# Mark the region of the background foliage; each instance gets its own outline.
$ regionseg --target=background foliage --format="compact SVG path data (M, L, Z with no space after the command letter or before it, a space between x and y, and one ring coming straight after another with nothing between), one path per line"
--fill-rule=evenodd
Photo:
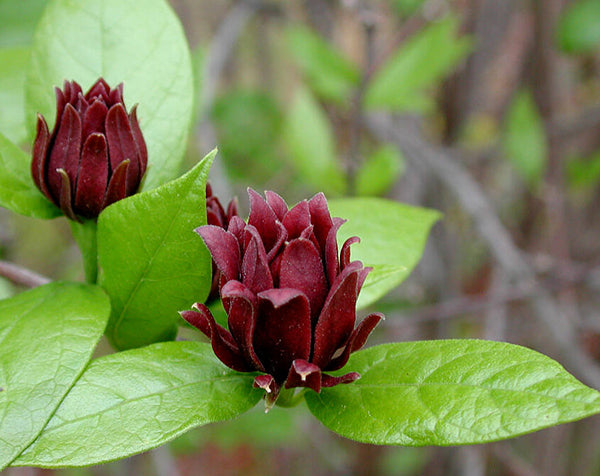
M600 345L598 205L600 187L599 84L600 12L595 0L465 1L424 0L249 2L172 0L193 51L194 82L173 72L186 58L175 57L173 65L149 66L154 74L173 75L182 98L190 97L195 86L196 105L180 99L174 117L155 114L154 128L163 134L170 124L194 112L194 125L190 139L172 136L173 145L155 144L156 150L187 149L186 170L217 144L222 152L210 176L219 195L245 197L244 186L284 191L289 203L323 189L330 197L350 195L385 197L441 210L445 217L443 225L437 225L422 262L409 280L376 304L388 317L371 343L423 339L481 337L526 345L555 358L586 383L600 389L596 376ZM593 475L600 470L598 417L505 442L470 448L428 449L384 448L353 443L328 433L303 407L300 411L272 410L269 426L260 424L260 408L236 421L190 432L166 447L116 464L78 470L76 474L115 474L119 473L194 474L200 466L207 474L291 472L295 474L496 474ZM13 142L27 146L34 118L23 115L24 106L46 111L50 90L23 90L29 53L33 47L41 55L58 54L68 64L70 56L56 45L46 45L32 35L45 1L0 0L0 130ZM0 211L0 256L57 279L81 279L81 262L64 220L40 221ZM20 291L5 281L0 281L0 297ZM58 71L52 78L40 77L40 83L63 81ZM0 167L10 167L3 159L4 142L0 141ZM125 44L138 38L126 27ZM159 30L166 15L149 21ZM27 208L32 197L18 195ZM196 338L195 334L183 329L183 337ZM126 95L128 104L143 100ZM100 66L98 72L110 76L110 70ZM109 49L129 46L96 44ZM343 209L343 198L331 207Z

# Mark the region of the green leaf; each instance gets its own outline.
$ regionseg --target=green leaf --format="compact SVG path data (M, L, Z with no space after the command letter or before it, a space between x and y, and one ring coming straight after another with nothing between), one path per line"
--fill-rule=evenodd
M546 356L520 346L500 342L469 340L449 340L396 343L378 346L352 354L346 368L361 373L361 378L352 384L323 389L320 395L310 391L305 396L310 410L325 426L347 438L368 443L415 446L434 445L442 446L485 443L513 437L555 425L581 419L600 412L600 393L585 386L565 371L563 367Z
M547 155L547 147L543 123L536 106L533 96L528 91L521 91L515 97L507 113L504 138L505 151L511 163L522 178L531 186L536 186L541 180L546 167Z
M218 360L209 344L193 342L169 342L109 355L93 361L63 402L38 439L15 461L15 465L52 467L91 465L122 458L154 448L199 425L231 419L254 407L264 392L252 387L254 375L236 372L226 367Z
M43 195L36 187L31 176L30 168L32 158L11 142L0 133L0 206L7 208L17 213L36 218L52 218L61 215L61 211L49 201Z
M458 17L449 14L445 19L431 24L408 40L391 58L374 77L367 90L365 97L365 104L368 108L392 111L415 111L422 112L432 108L433 102L427 91L456 68L472 49L472 41L466 37L457 37L459 22Z
M351 252L352 259L362 261L365 266L373 267L366 280L359 297L358 305L361 309L374 302L403 281L410 273L422 256L430 228L440 217L440 213L436 211L407 205L388 200L376 198L349 198L328 200L332 215L349 220L341 228L338 234L338 241L340 245L350 236L357 236L361 239L360 243L352 245Z
M360 81L360 72L358 68L316 33L305 27L295 26L288 29L286 33L288 47L292 55L303 71L312 90L321 98L342 103L348 100L352 90L358 86Z
M108 299L100 288L81 284L53 283L23 293L15 297L0 302L0 395L0 470L13 461L40 433L88 362L92 352L103 332L110 310Z
M53 86L62 86L64 79L77 80L85 91L101 76L114 88L119 82L124 82L124 98L129 108L138 103L138 117L148 147L149 165L144 184L144 189L151 189L178 175L183 157L193 108L193 84L190 54L180 22L165 0L91 0L83 2L68 0L52 0L49 4L39 24L35 35L27 86L28 117L33 121L36 112L42 113L51 127L54 120L55 100Z
M300 179L316 190L325 192L326 194L339 195L343 193L346 186L344 174L337 160L334 135L327 116L312 94L306 89L300 88L296 93L284 125L283 135L293 163Z
M575 3L566 8L559 22L557 30L557 40L562 50L569 53L589 53L594 51L600 44L600 3L596 0L583 0Z
M213 120L216 126L218 134L219 151L229 176L247 185L249 181L264 183L272 179L283 165L279 148L282 125L282 113L272 94L257 90L234 90L223 95L217 99L212 112Z
M569 160L566 165L568 182L570 187L576 190L584 189L588 190L592 189L600 183L600 150L587 159L575 158Z
M361 196L375 196L382 195L388 191L402 173L404 168L404 159L399 149L391 145L383 145L377 149L367 158L365 162L358 171L356 177L356 193Z
M0 0L0 47L28 46L31 43L35 27L48 0L28 0L24 2L12 0Z
M26 69L29 59L29 48L23 47L18 47L14 48L0 48L0 105L0 130L9 139L15 143L19 144L24 143L27 139L27 130L25 126L25 98L24 85L26 73Z
M208 171L215 155L216 149L187 174L154 190L135 195L117 202L104 210L99 217L97 235L100 275L100 283L110 296L113 308L107 331L107 335L118 349L143 346L160 340L168 340L175 337L178 324L181 320L178 311L188 309L196 301L202 302L209 293L211 282L211 258L201 239L193 230L199 226L206 224L205 201L205 187Z

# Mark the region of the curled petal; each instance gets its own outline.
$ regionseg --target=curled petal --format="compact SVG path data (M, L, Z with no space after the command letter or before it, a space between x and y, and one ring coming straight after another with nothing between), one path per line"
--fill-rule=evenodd
M358 296L357 283L359 275L363 268L360 262L353 262L345 268L343 272L339 275L331 288L320 315L314 331L314 349L311 361L321 368L325 368L336 351L345 345L354 328L356 301Z
M52 196L47 188L45 175L46 169L48 147L50 142L50 134L45 119L38 113L37 132L33 150L33 158L31 168L32 176L37 186L47 198L53 200Z
M67 173L64 169L60 168L56 170L56 174L61 178L61 183L59 201L59 205L61 209L66 216L73 220L78 221L72 207L72 189L70 179Z
M216 265L224 276L226 280L238 279L240 272L240 263L241 259L238 241L234 235L226 231L222 227L211 225L204 225L195 230L201 237L209 250Z
M127 171L130 164L130 160L124 160L113 172L108 185L104 199L104 202L102 208L103 209L113 203L126 197L126 183Z
M117 168L123 161L130 160L130 164L126 179L126 195L134 194L140 182L140 165L139 153L128 116L123 105L119 103L112 106L107 113L105 120L105 124L106 136L109 150L110 164L113 170Z
M351 353L362 348L371 333L381 320L384 320L384 315L380 313L373 313L368 316L360 322L360 323L353 331L344 349L340 355L330 361L325 370L330 371L337 370L343 367L347 362Z
M340 272L340 266L338 256L337 235L337 231L346 220L334 219L333 224L328 233L324 250L325 267L329 284L332 286L336 278Z
M356 372L351 372L344 375L337 377L330 376L325 374L322 375L322 387L328 388L340 384L346 384L351 383L359 379L361 375Z
M63 169L68 176L71 184L76 182L80 156L81 142L81 121L78 113L71 104L67 104L60 122L58 128L51 150L48 165L48 170L53 171L59 169ZM60 201L58 191L61 189L62 181L60 174L48 173L48 187L54 197L56 202Z
M235 236L239 243L243 243L244 239L244 230L246 226L245 222L239 216L235 215L230 218L229 224L227 230L229 232Z
M270 289L258 294L259 308L253 342L255 352L267 371L281 384L287 376L292 362L296 359L308 360L311 346L311 333L310 312L308 300L305 295L294 289L283 288L279 289Z
M325 248L326 241L330 230L333 226L333 222L327 205L327 201L323 193L318 193L308 201L311 217L311 221L315 228L315 233L321 249Z
M344 243L341 250L340 255L340 267L342 271L350 262L350 245L361 242L358 237L354 236L347 239Z
M302 387L307 387L320 394L321 386L321 370L318 366L301 359L295 359L293 362L286 380L285 388Z
M265 413L267 413L271 410L275 403L278 397L281 390L281 386L276 382L273 376L269 375L261 375L256 377L253 383L253 388L261 388L266 391L265 398Z
M102 208L104 195L107 188L108 178L108 155L106 139L103 134L95 133L88 137L83 146L75 194L74 207L79 215L90 218L98 216Z
M63 114L65 105L66 105L67 101L61 89L55 86L56 104L56 113L54 126L54 130L53 132L57 131ZM65 80L65 85L67 83Z
M85 98L89 101L96 97L100 97L106 102L104 103L109 103L109 95L110 87L103 78L99 78L90 88L88 92L86 93Z
M191 324L198 328L210 338L212 347L215 354L224 364L236 371L246 372L254 370L245 360L237 344L229 332L215 321L210 311L204 304L196 303L194 306L198 312L190 311L185 311L181 313L182 317ZM208 330L208 333L204 331Z
M137 103L132 109L129 115L129 119L134 138L138 153L139 159L139 173L140 181L143 176L146 170L147 166L147 162L148 154L146 144L142 134L137 116ZM122 82L119 86L122 88ZM121 93L122 96L122 90Z
M264 371L264 367L258 358L254 350L253 343L253 336L256 323L257 303L256 295L241 283L235 280L230 280L221 288L221 296L225 310L228 316L228 327L234 339L240 348L247 361L252 363L257 370Z

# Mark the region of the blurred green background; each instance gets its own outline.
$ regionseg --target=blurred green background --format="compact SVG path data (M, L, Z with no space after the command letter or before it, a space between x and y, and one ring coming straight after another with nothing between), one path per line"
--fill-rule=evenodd
M445 219L434 228L423 261L408 281L373 307L388 316L370 342L471 337L509 341L531 347L555 358L588 384L578 368L570 366L570 352L581 352L600 360L600 157L600 2L596 0L309 0L279 1L171 0L184 26L193 54L196 79L195 121L188 147L187 168L217 144L220 153L211 173L212 186L224 202L236 194L245 209L247 187L276 190L291 203L320 191L334 196L380 196L441 210ZM265 417L260 406L237 421L196 429L166 446L143 455L97 467L56 471L26 468L5 470L9 475L226 475L231 474L350 475L600 475L600 419L596 417L505 442L465 448L385 448L349 442L326 430L302 407L291 410L276 409ZM39 0L0 0L0 132L29 150L31 142L26 125L36 119L24 116L24 79L34 28L46 2ZM0 208L0 257L56 279L82 280L80 256L64 219L43 221L20 217ZM571 350L563 344L534 304L539 296L548 296L553 308L575 331ZM519 278L514 251L537 279L531 286ZM0 298L20 290L0 277ZM197 339L197 333L183 328L181 338ZM98 353L109 351L103 342Z

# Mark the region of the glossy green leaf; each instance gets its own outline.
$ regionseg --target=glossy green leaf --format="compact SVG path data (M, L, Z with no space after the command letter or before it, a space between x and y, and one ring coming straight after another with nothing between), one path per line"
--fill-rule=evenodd
M544 126L531 93L523 91L516 95L507 113L504 138L505 151L511 163L522 178L529 184L534 186L538 184L542 177L545 170L547 159L547 147Z
M283 135L294 166L301 181L313 187L317 191L321 191L331 195L339 195L343 193L346 187L344 174L337 160L334 135L327 116L312 94L306 89L300 88L296 93L284 125Z
M348 101L351 91L358 86L360 81L360 73L359 69L319 35L306 27L295 26L287 29L287 43L292 55L306 76L307 81L314 92L323 99L341 102Z
M484 443L513 437L555 425L581 419L600 412L600 393L580 383L555 361L530 349L506 343L476 340L449 340L396 343L377 346L353 354L345 369L360 372L361 378L352 384L323 389L321 393L307 392L306 399L310 410L325 426L347 438L369 443L417 446L430 445L455 445Z
M53 218L62 214L60 210L44 197L34 184L30 171L31 157L11 142L0 133L0 206L7 208L17 213L36 218Z
M557 32L557 36L558 42L562 50L571 53L590 53L600 46L600 3L596 0L581 0L572 4L564 10L558 25Z
M374 198L329 199L329 207L332 215L348 220L338 232L338 241L340 245L350 236L357 236L361 239L360 243L352 245L351 259L362 261L365 266L373 267L366 280L359 297L358 306L365 307L377 300L404 280L421 258L431 226L441 217L437 211L415 207L384 199Z
M0 470L14 460L40 433L88 362L92 352L103 332L110 310L108 299L100 288L81 284L53 283L23 293L15 297L0 302Z
M433 101L427 91L456 68L472 49L472 42L468 37L457 37L459 21L455 15L449 15L445 19L431 24L406 41L374 77L367 90L365 98L365 105L371 109L394 111L425 111L432 107Z
M15 48L0 48L0 105L0 131L9 139L14 143L21 144L27 140L27 131L25 125L25 112L24 85L26 73L26 69L29 59L29 48L25 47L17 47Z
M357 194L361 196L376 196L385 194L392 186L402 173L404 168L404 159L401 152L398 148L391 145L385 145L376 149L371 155L367 156L365 163L361 166L356 175L356 180L355 185Z
M129 456L154 448L199 425L231 419L254 407L264 392L252 386L254 375L236 372L226 367L218 360L209 344L193 342L168 342L109 355L93 361L63 402L38 439L20 457L14 465L51 467L91 465Z
M129 197L110 206L101 213L98 222L97 239L101 284L110 296L113 308L107 331L108 337L117 348L121 349L143 346L157 341L174 339L181 319L177 311L188 309L196 301L202 302L208 294L211 282L211 258L200 237L193 230L206 223L205 202L205 185L209 168L216 151L213 151L200 163L185 175L156 189Z
M124 82L124 98L129 109L137 102L139 120L148 147L149 167L144 184L144 189L151 189L178 175L181 165L193 108L193 85L190 53L180 22L165 0L91 0L83 2L68 0L51 0L39 24L35 36L27 86L28 115L33 128L36 111L42 113L51 127L54 121L55 101L53 86L62 86L64 79L79 81L85 92L101 75L112 87Z

